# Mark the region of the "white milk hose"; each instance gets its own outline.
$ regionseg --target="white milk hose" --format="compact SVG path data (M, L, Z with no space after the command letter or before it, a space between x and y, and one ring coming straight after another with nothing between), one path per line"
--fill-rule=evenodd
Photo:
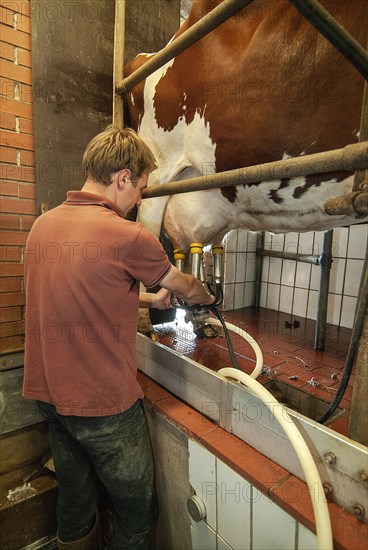
M216 373L221 376L234 379L249 387L254 394L261 399L278 421L284 430L290 441L296 453L305 476L312 502L315 520L318 545L318 550L333 550L333 543L331 526L327 503L324 492L321 479L314 460L306 443L294 422L287 412L284 406L276 400L272 394L261 384L255 379L262 370L263 362L263 357L259 346L249 334L232 324L226 323L227 328L235 332L247 340L255 352L257 360L256 366L251 375L234 368L223 368ZM216 319L212 318L208 321L212 324L221 326L221 323ZM316 487L318 490L316 494Z

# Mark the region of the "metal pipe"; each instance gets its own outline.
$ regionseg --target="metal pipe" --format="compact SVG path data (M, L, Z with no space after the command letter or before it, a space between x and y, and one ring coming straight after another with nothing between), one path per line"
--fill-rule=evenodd
M368 213L368 192L360 191L352 192L345 196L333 198L326 201L324 205L325 212L329 215L337 215L358 216L365 217ZM366 184L368 189L368 178Z
M314 255L295 253L286 252L278 251L264 249L259 251L259 254L262 256L272 257L284 259L289 260L298 261L310 264L317 265L317 266L321 265L321 255Z
M354 182L352 192L346 196L329 199L324 205L326 213L330 215L348 215L352 216L357 215L361 215L362 217L368 213L368 174L367 170L356 170L354 177ZM362 142L368 140L368 83L365 81L359 136L359 141Z
M114 39L114 62L113 79L114 83L113 98L113 124L122 130L124 127L124 101L122 96L116 93L116 85L120 82L123 75L125 43L125 0L115 0L115 16Z
M204 176L154 185L144 190L142 194L142 198L148 198L216 188L220 188L274 180L321 173L333 172L341 170L352 172L357 169L363 169L368 168L368 141L352 144L340 149L271 162Z
M368 141L368 82L366 81L364 85L362 107L360 124L359 137L359 142ZM367 171L356 171L355 175L353 188L353 192L364 191L368 191L368 175ZM368 46L368 39L367 41L367 48Z
M314 349L323 351L325 343L326 326L327 314L328 296L330 277L330 272L332 261L332 251L333 229L324 232L323 236L322 253L320 257L320 281L318 295L317 315L315 331Z
M265 231L261 231L257 232L256 245L256 255L255 276L255 280L253 298L253 307L260 308L260 301L262 280L263 260L263 252L267 252L264 250L265 236Z
M329 277L332 260L332 244L333 230L324 231L322 255L314 255L277 251L264 249L264 232L257 233L256 252L256 264L255 281L253 303L254 307L259 307L260 303L262 268L263 257L268 257L279 258L285 260L299 261L305 263L316 265L321 267L320 286L318 296L317 321L315 331L315 349L324 349L326 326L328 293L329 283Z
M175 249L173 253L174 257L175 265L176 267L179 271L184 272L184 269L185 255L184 251L180 249Z
M215 284L221 284L223 273L223 259L224 249L223 245L214 244L211 249L213 261L213 276Z
M338 22L317 0L289 0L296 8L342 55L344 55L366 80L368 80L368 53Z
M205 36L214 29L233 16L242 9L254 1L252 0L224 0L224 1L185 31L148 60L145 64L135 71L128 77L119 82L115 88L117 94L125 94L130 91L133 87L175 57Z
M198 279L202 281L202 275L204 278L204 272L201 273L201 268L203 252L203 245L200 243L191 243L190 247L190 251L192 266L192 275Z

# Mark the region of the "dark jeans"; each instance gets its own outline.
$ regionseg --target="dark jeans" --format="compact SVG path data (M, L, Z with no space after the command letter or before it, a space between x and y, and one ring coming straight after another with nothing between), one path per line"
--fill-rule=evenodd
M108 546L108 550L145 550L149 548L148 541L156 510L155 501L153 460L147 423L140 399L129 410L116 415L101 417L80 417L58 415L54 406L39 401L38 405L49 426L51 448L59 485L59 494L57 507L58 537L65 543L84 537L94 526L96 509L99 499L99 486L101 481L113 503L113 531Z

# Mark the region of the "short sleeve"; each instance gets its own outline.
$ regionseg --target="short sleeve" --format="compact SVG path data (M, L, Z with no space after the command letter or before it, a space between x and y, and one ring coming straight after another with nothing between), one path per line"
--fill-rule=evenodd
M149 231L142 227L135 241L135 246L131 248L131 253L125 256L124 261L126 269L131 276L137 280L141 281L147 288L156 286L165 276L171 268L171 264L162 246L157 238Z

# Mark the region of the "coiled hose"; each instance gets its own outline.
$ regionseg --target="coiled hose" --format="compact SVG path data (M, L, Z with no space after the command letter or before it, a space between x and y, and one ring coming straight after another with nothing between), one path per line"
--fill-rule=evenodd
M224 321L217 308L210 306L211 311L216 315L217 319L211 318L210 322L215 325L220 325L242 336L252 347L256 355L256 367L250 375L239 370L232 344L230 343L229 350L232 362L235 368L223 368L216 373L220 376L237 380L249 388L270 410L282 427L295 451L304 474L312 502L316 528L316 532L319 550L333 550L333 542L331 525L327 502L325 497L321 479L313 457L305 441L294 422L282 404L278 402L270 392L261 384L256 379L263 367L263 358L261 350L257 342L247 333L238 327ZM316 486L319 490L316 499ZM227 341L229 336L225 330ZM235 356L235 362L232 361Z

